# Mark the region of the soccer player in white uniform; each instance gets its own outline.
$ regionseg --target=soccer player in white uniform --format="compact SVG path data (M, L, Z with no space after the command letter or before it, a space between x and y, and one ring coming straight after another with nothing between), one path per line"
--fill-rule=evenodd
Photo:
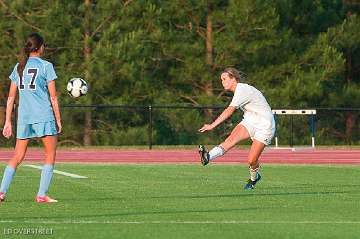
M215 121L210 124L204 124L199 130L199 132L203 132L212 130L232 115L236 109L241 109L244 113L242 121L236 126L226 140L219 145L215 147L208 152L204 146L200 145L199 150L201 162L204 166L216 158L223 155L240 141L250 138L252 139L252 143L248 157L250 177L244 188L247 189L253 189L255 185L261 178L259 170L259 158L265 147L270 144L275 132L275 123L273 114L269 105L262 93L254 87L240 82L245 77L234 68L226 68L220 76L224 89L235 93L230 104Z

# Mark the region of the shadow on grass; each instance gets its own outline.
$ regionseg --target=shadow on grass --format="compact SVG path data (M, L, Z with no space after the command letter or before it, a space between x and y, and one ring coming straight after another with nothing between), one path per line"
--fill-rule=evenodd
M79 218L85 218L89 219L100 218L104 218L105 222L110 217L134 216L145 215L169 215L174 214L209 213L219 213L236 212L249 211L264 210L264 207L248 207L246 208L236 208L214 209L194 210L188 209L190 210L171 210L147 211L123 212L100 214L76 215L72 217L68 215L49 216L25 217L2 217L1 221L2 220L6 221L7 220L18 220L17 222L24 222L31 220L39 220L39 222L46 220L52 220L56 221L59 219L63 219L70 220L79 221Z
M79 202L81 203L85 201L92 203L102 201L105 203L111 201L119 201L120 204L122 200L124 202L130 200L135 200L143 199L141 200L156 199L196 199L219 198L241 198L252 197L275 196L286 196L290 197L292 196L296 196L321 195L330 195L343 194L360 193L360 190L342 191L335 191L299 192L282 192L266 193L262 192L260 193L255 190L250 191L245 191L244 193L230 194L216 194L194 195L175 195L153 196L146 197L140 196L120 197L115 196L109 197L106 195L100 195L92 196L91 200L90 202L88 197L77 197L75 204ZM72 197L57 197L59 204L72 202L75 199ZM31 201L26 199L21 198L23 199L7 200L6 203L26 203Z
M193 199L206 198L237 198L248 197L269 196L285 196L314 195L323 195L342 194L355 193L359 193L360 191L335 191L313 192L287 192L265 193L259 193L255 191L249 191L248 193L230 194L205 195L173 195L159 196L147 197L152 199L173 198L184 198L188 199L195 198Z
M239 212L263 210L267 208L259 206L257 207L231 208L214 208L198 210L199 209L177 210L168 209L170 210L131 211L125 212L103 213L96 214L74 215L73 217L66 215L48 216L48 215L32 217L7 217L3 214L2 220L14 220L20 222L25 222L29 220L37 220L41 221L48 220L52 220L56 221L60 219L73 220L85 219L104 218L105 221L109 217L120 217L146 215L162 215L181 214L204 213L218 213ZM311 195L328 195L352 193L357 193L360 191L335 191L313 192L288 192L266 193L259 193L255 191L239 194L229 194L207 195L169 195L163 196L141 197L140 198L136 197L114 197L110 198L94 197L90 201L87 199L80 200L89 202L89 210L91 210L91 205L104 203L108 203L109 200L113 201L126 200L145 199L143 200L152 199L198 199L221 198L238 198L262 196L288 196ZM60 203L56 204L57 205L63 202L69 203L70 200L64 198L60 199ZM40 207L49 206L48 204L38 206ZM121 205L118 206L121 210Z

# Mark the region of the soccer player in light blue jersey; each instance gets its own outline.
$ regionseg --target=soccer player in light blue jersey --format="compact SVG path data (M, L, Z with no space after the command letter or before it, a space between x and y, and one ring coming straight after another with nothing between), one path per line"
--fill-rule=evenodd
M37 202L58 202L46 195L52 178L56 152L57 142L57 134L61 132L62 127L59 107L56 94L55 81L57 77L52 64L40 58L44 51L44 40L39 34L33 33L27 39L24 47L21 51L19 63L17 63L9 77L11 81L6 111L6 121L3 130L4 137L9 138L12 136L12 126L11 117L17 90L19 91L19 102L17 124L16 144L14 156L9 161L4 173L0 188L0 202L5 201L5 196L16 171L17 166L21 163L24 158L27 148L28 143L31 138L41 138L45 149L45 163L42 169L39 190L35 200Z

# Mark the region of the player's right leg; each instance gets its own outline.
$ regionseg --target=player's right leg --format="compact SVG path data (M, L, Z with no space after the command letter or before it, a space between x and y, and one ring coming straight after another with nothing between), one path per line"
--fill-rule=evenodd
M236 145L237 143L250 137L248 130L243 125L239 123L233 130L223 143L213 148L208 152L207 151L204 146L200 145L199 148L199 152L201 160L201 162L204 166L210 162L208 161L214 160L214 159L223 155L230 149Z
M43 166L41 174L39 189L38 193L35 200L36 202L47 203L53 202L57 202L57 200L53 199L46 195L48 191L52 178L53 174L53 170L55 162L56 151L57 143L57 136L55 135L48 135L50 136L46 136L42 137L43 145L44 145L45 157L45 163Z
M9 161L4 171L3 177L0 188L0 202L5 200L5 195L8 189L15 174L17 166L21 163L24 158L26 152L29 139L17 139L16 142L15 151L14 155Z
M244 189L254 189L255 186L257 182L261 179L259 162L259 158L261 154L266 146L264 143L254 139L252 144L250 150L248 157L249 169L250 177L244 187Z

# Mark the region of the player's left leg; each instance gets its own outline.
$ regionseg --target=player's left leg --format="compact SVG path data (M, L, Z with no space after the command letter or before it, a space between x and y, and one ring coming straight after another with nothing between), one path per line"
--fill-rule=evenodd
M57 136L43 136L42 141L44 146L45 156L45 163L42 169L40 183L39 190L36 199L37 202L57 202L56 200L52 199L46 195L48 191L51 181L53 174L53 170L55 162L56 151L57 143Z
M250 150L248 157L249 168L250 178L244 188L247 189L252 189L254 188L256 183L261 179L259 162L259 158L264 149L266 145L258 140L254 139L252 144Z
M224 142L217 146L213 147L208 153L206 150L204 146L200 145L199 147L199 151L201 159L201 162L204 166L210 162L208 161L214 160L214 159L223 155L230 149L236 145L237 143L250 137L249 133L245 126L240 123L233 129L233 130L230 135L226 138Z
M17 139L16 142L15 150L14 155L9 161L4 171L3 178L1 182L0 191L0 202L4 201L5 199L5 195L9 187L16 172L17 167L23 160L26 152L29 139Z

